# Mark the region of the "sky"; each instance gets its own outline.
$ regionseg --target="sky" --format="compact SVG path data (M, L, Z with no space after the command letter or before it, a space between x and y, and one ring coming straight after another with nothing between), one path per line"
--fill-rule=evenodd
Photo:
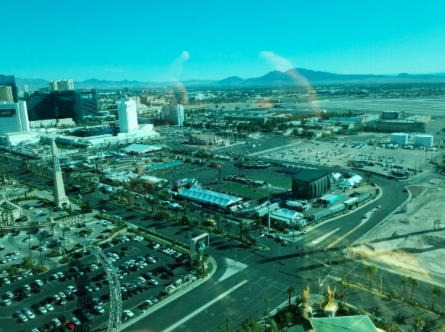
M233 76L245 78L261 76L272 70L285 70L291 68L302 68L344 74L381 74L445 72L445 0L414 1L410 0L344 0L340 1L318 0L233 1L229 0L158 1L150 0L78 0L70 2L22 0L2 2L1 24L3 29L0 51L0 74L11 75L22 78L60 79L69 77L79 82L91 78L111 80L130 80L159 82L175 80L218 80Z

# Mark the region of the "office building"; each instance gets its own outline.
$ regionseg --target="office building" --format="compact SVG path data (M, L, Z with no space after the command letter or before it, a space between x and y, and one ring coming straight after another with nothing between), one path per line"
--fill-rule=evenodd
M139 129L137 118L136 102L130 98L122 98L117 102L119 122L120 133L128 133L135 130Z
M160 116L161 116L161 120L163 120L170 124L181 126L183 125L184 119L184 109L183 105L178 104L176 105L168 104L170 105L163 105L162 108Z
M13 99L12 90L10 86L0 86L0 102L14 103Z
M0 134L15 133L22 133L30 131L29 123L27 113L27 106L25 101L20 101L17 103L0 103Z
M0 75L0 86L7 86L11 87L12 94L13 98L13 102L18 102L18 90L17 86L15 82L15 77L12 75Z
M70 91L74 90L74 84L72 79L65 79L61 80L51 80L49 83L49 91L53 92L54 91Z

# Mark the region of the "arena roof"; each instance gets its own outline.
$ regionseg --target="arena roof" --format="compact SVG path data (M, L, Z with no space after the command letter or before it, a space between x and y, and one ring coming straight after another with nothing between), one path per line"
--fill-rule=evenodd
M157 146L148 145L140 144L132 144L122 150L126 153L131 153L140 154L155 151L162 150L162 148Z
M323 177L329 174L328 172L322 170L316 169L304 169L294 175L292 178L296 180L307 181L313 181Z
M197 201L203 203L209 203L214 204L222 208L226 208L227 206L242 200L241 198L234 196L217 192L196 187L192 187L189 189L185 188L179 192L179 196L192 200Z

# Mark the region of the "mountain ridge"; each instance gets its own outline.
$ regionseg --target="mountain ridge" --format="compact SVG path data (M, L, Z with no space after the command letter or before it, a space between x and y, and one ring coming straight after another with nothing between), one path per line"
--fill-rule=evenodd
M284 71L273 70L259 77L248 78L244 79L238 76L231 76L221 80L204 80L192 79L179 82L189 87L196 86L221 86L233 87L254 86L277 86L300 85L311 83L345 83L349 82L360 83L377 83L416 82L440 81L445 83L445 73L441 72L430 74L416 74L400 73L395 75L355 74L340 74L322 71L317 71L301 68L297 68ZM177 86L177 82L143 82L135 80L103 80L95 78L91 78L83 81L74 82L75 88L81 88L130 87L150 87ZM37 78L16 78L16 83L20 85L27 85L32 88L48 87L48 80Z

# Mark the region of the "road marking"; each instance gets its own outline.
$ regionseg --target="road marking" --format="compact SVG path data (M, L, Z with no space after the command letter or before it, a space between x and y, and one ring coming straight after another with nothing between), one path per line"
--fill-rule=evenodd
M247 283L247 280L242 281L242 282L223 293L221 294L216 298L193 312L174 324L167 328L167 329L163 330L163 332L168 332L172 331L183 324L187 321L206 309L212 305L240 287Z
M322 236L317 239L312 241L308 246L313 246L323 241L339 230L341 229L339 228L336 229Z
M361 227L364 222L362 222L359 224L354 228L347 233L343 236L338 239L326 247L325 250L329 249L330 248L334 245L338 243L338 242L342 240L352 233L360 227Z

